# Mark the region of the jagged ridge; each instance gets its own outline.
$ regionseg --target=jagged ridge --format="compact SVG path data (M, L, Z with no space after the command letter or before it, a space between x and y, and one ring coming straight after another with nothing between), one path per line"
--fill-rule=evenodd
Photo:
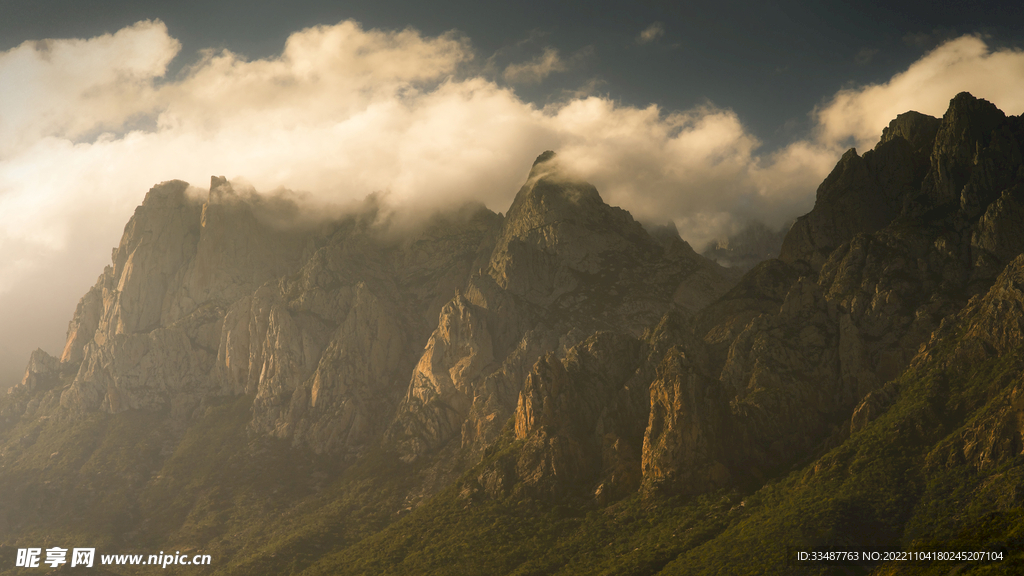
M110 267L78 307L62 360L34 353L24 381L1 406L7 452L27 467L41 430L58 430L56 422L106 422L101 415L151 414L163 422L158 441L172 447L232 397L251 446L276 438L302 450L328 454L353 470L381 456L390 465L336 482L346 490L378 474L410 474L403 502L411 509L438 493L437 507L419 508L415 517L483 505L492 514L509 502L552 502L583 511L689 497L685 517L708 524L708 538L744 543L736 494L788 494L794 485L771 482L810 460L813 474L843 453L893 444L879 423L894 419L930 452L925 476L939 463L1003 470L1020 462L1018 393L1007 378L982 391L968 366L1002 361L1019 345L1021 218L1023 122L968 94L959 94L941 120L910 112L893 120L872 152L848 151L819 189L815 208L787 233L780 258L757 265L732 290L722 269L696 255L677 235L651 235L623 211L605 205L594 188L561 175L554 154L541 155L505 219L479 208L439 217L402 239L380 233L377 208L313 229L276 227L218 178L205 202L191 200L183 183L165 183L152 191L131 221ZM926 516L876 517L885 538L932 533ZM969 390L941 410L904 395L916 390L940 399L951 381ZM637 570L683 569L658 551ZM904 507L942 497L933 489L899 495ZM936 365L950 372L935 386L919 370ZM131 495L160 485L142 477L123 489ZM701 540L685 537L674 551L698 554ZM706 497L726 493L727 515ZM950 442L940 436L978 418ZM168 467L166 453L157 450L151 465ZM549 557L547 573L567 565ZM1012 497L999 510L1017 507Z

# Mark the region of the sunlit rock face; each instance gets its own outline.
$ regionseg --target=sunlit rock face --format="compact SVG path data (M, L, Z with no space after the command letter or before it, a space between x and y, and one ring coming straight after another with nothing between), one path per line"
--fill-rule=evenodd
M522 410L524 397L551 395L551 389L527 391L528 382L540 382L536 362L561 362L577 345L600 330L637 338L670 310L695 311L723 293L730 283L729 273L695 253L676 233L651 235L624 210L606 205L595 188L563 174L553 153L541 154L502 223L486 264L469 277L464 289L441 312L440 321L414 371L408 392L386 437L397 444L407 459L414 459L456 438L463 447L479 451L496 438L505 422ZM600 470L600 450L589 450L580 469ZM640 435L633 434L631 450L635 451L638 478ZM593 444L595 422L589 423L584 440L572 440ZM540 477L554 470L530 472L538 485L550 482ZM637 362L631 360L627 371L635 371ZM613 362L612 371L625 368ZM583 476L596 479L598 475L588 472ZM647 382L633 387L646 390ZM625 378L614 383L621 389Z
M861 156L851 149L819 188L815 209L798 220L785 238L780 261L767 261L752 269L729 294L697 314L693 332L706 345L710 365L692 361L693 349L680 348L668 355L651 390L651 422L644 445L644 487L693 494L747 478L755 482L863 427L891 401L895 390L885 384L902 372L935 334L943 320L958 313L973 295L1013 295L1004 278L995 279L1024 248L1020 236L1020 203L1024 186L1021 150L1024 126L1018 117L1006 117L989 103L965 93L954 98L942 120L908 112L892 122L875 148ZM985 318L1011 314L1016 305L1004 299ZM1011 338L1013 321L1008 332L988 326L995 338ZM993 342L987 353L1001 348Z
M209 199L204 202L190 195L187 184L176 180L153 187L126 227L123 238L113 253L112 263L80 303L71 323L62 361L79 367L73 381L61 395L61 405L72 411L100 409L115 412L133 408L170 409L183 416L205 396L217 390L210 376L215 364L225 308L260 285L295 267L305 245L300 233L279 231L254 219L252 202L235 195L223 179L213 178Z
M214 177L205 198L178 180L153 187L126 227L112 263L78 305L60 361L34 358L24 393L52 380L52 402L69 415L139 409L166 411L185 422L206 397L244 395L253 397L250 433L286 439L319 452L353 455L382 440L411 461L452 443L477 452L492 442L520 403L520 394L537 361L548 354L561 358L596 330L622 334L634 340L671 308L695 311L724 292L731 279L721 268L699 257L674 232L651 236L623 210L606 205L592 186L564 176L552 152L541 156L506 217L470 205L396 229L389 226L388 215L372 198L364 207L340 219L310 223L287 200L237 192L222 178ZM633 433L634 452L639 455L639 434Z
M725 487L756 485L862 430L900 394L894 379L955 326L973 335L956 351L967 363L1003 353L1020 344L1020 258L1024 245L1024 123L967 94L959 94L941 120L908 111L891 122L872 151L846 153L819 189L815 207L786 233L779 258L761 261L741 277L697 254L670 228L649 231L620 209L606 205L596 188L565 173L552 152L540 156L505 216L467 205L397 225L375 198L340 218L309 219L287 200L238 192L218 177L204 198L180 181L154 186L129 223L109 265L77 307L60 359L37 352L0 416L3 425L37 415L74 419L96 412L154 411L186 426L210 398L243 397L251 404L244 432L351 462L375 446L402 459L464 472L500 440L513 448L492 459L465 486L468 495L590 498L604 504L638 492L692 496ZM1019 436L1011 398L1007 411L979 421L971 436L948 446L943 456L990 467L1006 460Z

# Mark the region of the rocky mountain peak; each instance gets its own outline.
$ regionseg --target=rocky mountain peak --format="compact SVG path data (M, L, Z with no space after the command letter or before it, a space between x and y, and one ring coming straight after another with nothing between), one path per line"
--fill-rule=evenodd
M761 261L731 290L728 272L693 253L672 225L648 231L562 167L553 151L539 155L505 219L478 206L437 216L401 233L379 234L377 198L369 198L364 211L315 226L294 225L287 198L261 197L214 176L205 203L177 181L154 186L129 223L113 261L77 308L61 360L35 351L22 381L0 405L0 491L0 531L28 535L81 524L83 533L126 542L214 542L213 553L245 547L262 573L289 571L270 559L348 539L352 522L366 519L410 536L368 528L370 555L380 564L380 542L452 541L460 554L476 545L463 538L496 510L514 526L536 510L555 510L532 524L558 522L628 562L651 546L604 542L651 520L658 549L632 571L652 573L666 562L666 533L703 554L703 542L726 542L743 527L758 541L767 532L757 526L779 501L784 523L815 501L792 499L793 487L828 499L813 520L829 534L866 534L891 517L889 498L875 521L870 503L894 486L912 485L902 515L978 504L922 499L950 471L991 469L1021 457L1024 405L1019 354L1024 338L1024 123L962 93L941 120L910 111L893 120L870 152L847 151L818 190L816 206L787 233L781 259ZM1013 529L1018 521L1020 474L1008 465L979 484L1000 483ZM243 525L263 516L283 523L266 537L303 525L283 548ZM754 225L720 249L764 246L773 231ZM533 563L518 572L554 573L561 564ZM864 496L825 488L848 486L863 483ZM917 520L891 524L913 536ZM464 572L502 574L490 563ZM640 491L644 498L597 510ZM181 516L163 516L182 502ZM627 564L600 567L619 574ZM434 495L439 506L418 506Z
M887 200L887 190L881 186L875 173L878 169L851 148L841 158L833 170L818 188L814 210L799 218L784 239L779 258L789 263L801 261L815 268L820 268L832 250L858 233L875 231L890 222L895 215L895 211Z
M223 186L230 186L226 177L222 176L211 175L210 189L210 193L212 194Z
M922 193L908 204L910 215L922 214L932 208L959 202L969 218L977 216L977 208L999 193L1006 183L992 181L992 176L1004 181L1015 174L1004 169L994 173L995 164L1005 164L1014 154L1019 157L1020 152L1013 136L1005 133L1006 115L990 102L976 98L965 91L953 98L939 125L930 161L930 169L921 189Z
M789 263L801 261L819 269L830 252L858 234L875 232L898 218L907 225L932 225L963 228L979 217L987 206L1015 183L1022 157L1015 125L993 104L964 92L954 97L941 120L915 112L901 114L884 129L878 145L860 157L853 148L846 152L819 188L814 209L795 224L785 239L780 258Z
M549 303L577 285L576 274L597 274L610 259L638 260L656 244L628 212L605 203L593 185L575 178L564 170L553 153L544 153L538 157L526 182L517 194L507 213L490 261L489 273L501 287L538 303Z
M879 146L898 138L902 138L908 142L915 151L929 155L934 144L935 137L940 124L940 119L914 111L909 111L899 115L883 130Z
M506 229L524 232L534 228L549 226L564 221L579 223L590 223L594 227L606 224L632 222L632 218L623 210L607 206L594 186L574 178L563 170L554 152L549 151L538 156L524 185L517 194L508 212L508 222Z
M968 92L961 92L951 99L949 107L943 117L939 132L948 138L967 135L972 139L977 140L985 137L994 129L1006 119L1006 115L992 103L986 100L975 97Z
M546 162L552 159L556 156L555 151L547 150L539 155L535 160L533 164L534 168L538 165Z
M187 191L189 183L179 180L173 180L160 183L154 186L147 192L141 205L136 209L136 213L147 208L152 208L161 206L168 207L174 207L182 205L188 202Z

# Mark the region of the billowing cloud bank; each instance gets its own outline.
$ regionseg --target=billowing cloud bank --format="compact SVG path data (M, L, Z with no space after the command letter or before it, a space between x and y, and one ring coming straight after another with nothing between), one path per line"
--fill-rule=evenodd
M23 340L55 348L75 302L103 267L126 219L152 184L177 177L204 187L211 174L245 178L260 191L283 187L308 193L312 204L340 204L383 190L395 205L434 209L473 199L504 212L538 152L556 149L565 162L596 185L608 202L628 208L639 220L673 221L696 248L754 216L777 226L811 207L815 188L847 145L870 148L888 120L907 109L940 115L953 94L966 89L1016 114L1024 107L1024 53L1011 50L991 51L980 38L964 37L945 43L887 83L841 91L814 113L816 133L781 150L763 154L736 114L709 104L685 112L631 107L600 97L578 98L540 109L519 99L511 88L467 72L474 55L468 40L454 33L428 38L415 31L366 30L352 21L295 32L277 58L251 61L226 51L206 53L173 79L164 75L180 47L161 22L146 22L93 39L32 41L0 54L0 163L0 315L5 321L0 346L24 362ZM514 80L539 81L567 66L552 49L549 58L512 67Z
M935 116L943 115L952 96L963 91L969 91L975 96L993 102L1005 112L1014 115L1024 112L1024 51L1007 49L992 51L980 37L964 36L942 44L886 83L844 90L836 94L826 106L816 112L821 138L825 142L846 143L867 149L877 143L881 128L898 114L912 110Z

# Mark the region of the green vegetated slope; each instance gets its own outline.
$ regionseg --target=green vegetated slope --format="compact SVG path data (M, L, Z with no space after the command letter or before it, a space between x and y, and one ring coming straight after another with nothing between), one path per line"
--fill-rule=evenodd
M971 318L967 318L932 345L922 360L891 384L893 400L881 415L819 458L750 494L724 490L688 500L637 495L603 508L581 497L557 503L468 495L464 484L482 469L519 449L509 430L476 468L425 504L399 518L406 492L418 480L418 469L381 454L339 473L328 462L275 443L251 443L243 433L248 399L225 400L179 436L174 453L162 456L159 449L176 435L139 410L72 423L44 421L24 424L6 434L7 438L36 437L28 450L6 446L2 492L27 527L17 546L85 545L116 553L200 550L215 557L211 569L188 568L194 574L713 574L818 572L789 564L786 552L816 545L896 544L904 549L1006 550L1003 564L975 566L970 574L1011 573L1024 569L1024 461L1011 433L1006 446L977 444L965 459L963 443L998 425L1020 428L1023 392L1021 346L968 363ZM882 565L874 573L946 573L957 564ZM119 484L130 488L105 494L101 486ZM859 573L854 568L827 568L823 573ZM27 474L37 474L43 483L18 482ZM141 573L138 567L111 573Z
M788 573L786 551L818 545L896 545L904 550L1001 550L1009 552L1009 559L999 567L1011 574L1024 568L1024 509L1020 487L1024 484L1024 460L1018 454L984 464L958 459L957 444L980 422L992 418L1021 395L1021 363L1019 347L1007 355L964 370L936 366L939 359L909 371L896 381L899 397L889 410L853 437L814 462L765 487L744 500L749 513L711 541L684 554L666 567L666 574ZM945 573L957 563L928 566L881 566L877 573Z
M892 402L872 421L820 457L750 494L722 491L688 500L635 496L602 509L583 499L554 505L528 500L473 499L462 488L478 469L410 515L375 535L323 558L305 574L771 574L808 573L947 574L953 568L979 574L1024 572L1024 467L1020 439L1024 399L1024 349L1018 344L1002 351L975 339L974 332L992 320L984 301L962 313L962 319L929 345L917 363L886 388ZM789 561L796 550L824 545L844 546L889 545L908 551L997 551L1006 554L1002 563L892 563L868 567L803 567ZM1020 333L1019 317L1002 317L1002 321ZM515 452L515 443L504 439L505 452Z
M174 181L154 188L130 223L110 267L80 303L61 359L34 352L23 382L0 402L0 574L23 573L13 562L18 547L96 547L99 554L203 553L214 558L211 567L174 568L194 574L567 574L1013 573L1022 571L1024 344L1024 121L961 93L942 120L908 112L892 122L872 152L848 151L821 188L815 210L793 225L779 259L760 264L727 292L727 275L695 254L672 230L649 234L624 211L605 205L591 185L554 179L551 153L542 155L506 217L478 209L393 242L355 219L323 232L277 233L259 223L259 205L232 196L222 179L213 178L209 202L199 205ZM903 550L999 551L1008 557L1000 564L885 564L878 566L795 566L795 551L820 546L890 545ZM191 246L187 261L149 241L151 228ZM94 573L147 574L160 567L107 567ZM157 281L175 268L173 287Z
M17 547L95 547L98 554L155 554L163 552L212 555L211 567L187 567L191 574L286 574L300 570L331 549L354 543L378 531L392 520L419 476L416 467L383 455L368 454L356 465L345 468L337 460L294 449L285 441L251 440L246 433L252 398L221 399L185 430L177 430L158 414L136 409L114 415L96 414L82 421L68 422L46 419L20 425L6 432L0 490L8 530L19 535L16 541L0 549L0 573L23 573L24 569L13 567ZM136 566L129 568L107 567L108 573L133 574L162 569Z
M513 439L510 427L481 463L436 497L387 528L351 546L341 548L321 559L303 574L568 574L606 571L615 574L648 574L658 570L683 550L696 546L724 529L730 509L738 502L735 494L717 494L684 503L672 498L647 501L635 496L602 509L582 498L547 502L529 498L490 498L467 488L481 471L506 458L513 458L522 445Z

